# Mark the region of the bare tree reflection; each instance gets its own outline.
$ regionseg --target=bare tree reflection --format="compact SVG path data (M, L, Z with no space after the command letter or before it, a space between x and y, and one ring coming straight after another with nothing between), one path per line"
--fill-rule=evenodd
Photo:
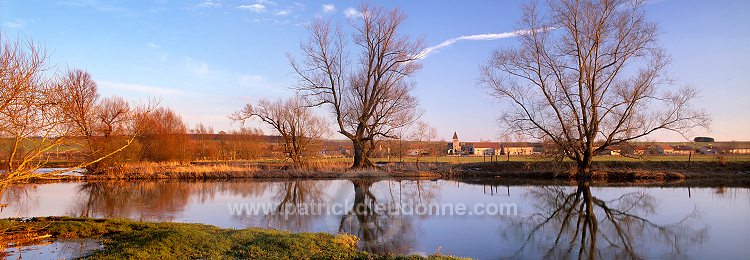
M309 230L311 221L322 216L325 210L324 205L328 198L325 192L330 182L314 181L305 181L295 180L275 183L275 195L272 200L279 201L274 214L266 216L270 227L285 229L297 232L305 231Z
M38 201L33 199L23 199L25 198L29 198L28 195L30 191L36 190L36 185L32 184L25 184L21 185L17 185L11 186L0 190L0 213L2 213L10 204L14 204L11 209L15 207L17 216L11 216L14 217L28 215L30 211L34 208L38 206Z
M173 181L147 182L90 182L81 184L78 189L78 199L71 212L77 216L86 217L127 218L143 220L152 220L167 221L172 220L185 209L192 199L203 202L213 199L216 194L220 192L250 197L262 194L270 187L270 183L256 182L195 182Z
M351 209L341 217L339 231L355 235L360 239L359 246L361 250L382 255L399 254L408 254L416 245L414 218L419 214L408 213L394 209L403 209L407 207L414 208L432 203L437 199L436 185L426 185L427 181L389 181L383 197L384 201L380 201L371 190L376 181L364 179L351 180L354 187L354 199Z
M92 182L82 184L79 188L80 200L76 207L76 215L83 217L128 218L143 220L160 220L164 221L173 220L176 213L183 211L189 200L192 190L190 186L177 182Z
M697 216L695 210L676 223L667 225L659 225L645 217L656 212L656 199L650 195L640 192L628 193L609 201L602 200L592 194L589 182L580 182L573 193L569 188L558 186L539 187L530 190L527 196L536 200L537 213L511 224L512 228L523 229L518 234L523 234L526 238L514 258L535 249L545 258L576 258L581 259L640 258L644 248L651 246L657 246L662 249L672 250L666 254L680 256L686 247L702 243L706 236L706 228L692 230L690 224Z

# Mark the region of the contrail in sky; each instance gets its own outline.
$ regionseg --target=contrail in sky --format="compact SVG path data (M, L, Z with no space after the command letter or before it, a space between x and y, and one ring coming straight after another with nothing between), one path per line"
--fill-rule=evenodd
M498 39L511 38L526 34L532 31L530 30L516 30L518 31L500 33L492 34L481 34L461 36L447 40L437 45L426 48L416 55L416 59L423 59L429 54L434 51L451 45L458 41L463 40L494 40Z

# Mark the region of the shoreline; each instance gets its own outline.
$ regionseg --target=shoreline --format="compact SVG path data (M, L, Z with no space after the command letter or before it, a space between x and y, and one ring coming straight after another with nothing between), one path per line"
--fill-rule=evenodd
M105 174L63 175L43 179L52 181L135 180L159 180L168 179L191 180L228 179L320 179L371 178L419 178L434 179L479 178L525 179L534 180L575 180L575 167L569 162L560 163L544 161L534 162L484 162L459 164L437 163L391 163L368 169L349 169L348 164L336 163L322 166L318 165L304 169L294 169L285 165L256 163L220 162L184 164L170 163L144 163L127 165ZM716 179L726 179L737 180L750 185L750 162L666 162L662 161L628 162L608 161L610 162L594 162L591 181L658 181Z

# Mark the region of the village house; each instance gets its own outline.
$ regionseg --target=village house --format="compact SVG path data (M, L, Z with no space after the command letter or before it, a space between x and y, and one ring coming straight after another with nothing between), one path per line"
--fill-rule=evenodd
M717 147L711 146L713 145L707 145L709 146L704 146L698 149L698 153L706 155L713 155L720 154L721 152L721 150Z
M498 142L477 142L471 144L471 154L477 156L490 156L499 155L503 153L502 149L504 145Z
M344 141L339 141L333 140L335 141L324 141L320 150L319 155L325 158L335 158L350 157L352 153L351 150L351 143Z
M693 147L684 145L676 145L678 146L673 146L674 149L672 153L674 155L688 155L693 154L695 150Z
M674 149L672 146L665 144L657 144L652 146L648 149L649 153L649 154L656 155L671 155L674 153Z
M513 155L524 155L543 154L543 145L540 143L512 142L460 142L455 131L453 137L453 142L447 145L447 155L462 155L485 156L504 155L508 154Z
M543 147L541 144L533 143L508 143L503 145L504 154L517 155L526 155L543 154Z
M621 153L621 149L617 146L609 145L611 146L608 146L597 155L620 155Z
M736 154L750 154L750 148L744 147L746 148L731 148L727 150L727 153Z
M639 156L643 155L647 152L649 147L645 145L632 145L626 144L620 146L620 153L621 155L630 156Z
M429 150L428 149L424 149L414 148L412 149L408 149L406 152L407 156L426 156L430 154Z

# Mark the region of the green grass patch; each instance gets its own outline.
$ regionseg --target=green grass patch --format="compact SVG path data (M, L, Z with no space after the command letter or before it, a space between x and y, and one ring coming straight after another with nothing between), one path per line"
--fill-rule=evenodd
M17 234L23 232L38 234L49 234L56 238L94 238L103 241L104 249L95 251L87 257L102 259L273 259L426 259L419 255L399 256L379 256L357 250L357 237L345 234L336 235L325 233L293 233L282 231L256 228L240 229L224 229L210 225L183 223L157 223L115 219L97 219L62 217L46 217L22 221L11 219L0 219L0 231L9 234ZM456 259L449 256L433 255L427 259Z

